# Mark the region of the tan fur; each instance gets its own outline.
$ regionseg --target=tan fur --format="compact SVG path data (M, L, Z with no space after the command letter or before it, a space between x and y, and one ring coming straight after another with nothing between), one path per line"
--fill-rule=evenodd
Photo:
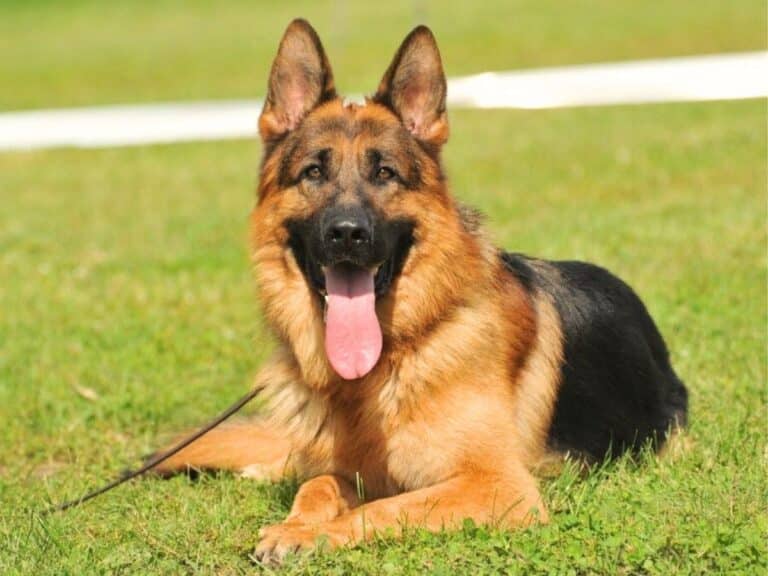
M535 343L518 378L514 407L514 416L518 433L531 440L525 444L526 448L524 459L526 465L531 466L545 456L544 449L554 403L557 395L563 350L560 320L550 296L538 292L535 301L537 320L537 331Z
M285 475L287 468L287 457L290 452L289 440L276 434L273 428L267 427L254 422L237 424L223 425L209 432L180 453L164 462L154 469L161 474L174 472L181 469L208 470L218 469L239 472L246 477L269 480L277 480Z
M268 414L264 424L215 431L168 463L165 469L223 467L270 479L286 471L308 480L301 488L287 521L262 530L257 554L266 559L279 559L292 550L313 547L317 535L325 535L331 545L354 543L379 530L418 526L434 530L459 525L464 518L501 526L522 526L548 517L530 468L545 454L545 441L557 390L563 340L557 314L549 297L526 291L506 269L475 214L459 206L450 195L439 166L438 149L448 135L443 93L422 98L420 90L441 90L442 70L432 35L419 28L404 43L373 100L358 106L316 96L333 89L331 71L309 69L307 77L324 78L330 87L306 89L313 106L280 97L295 84L273 86L293 65L291 46L306 50L308 40L284 39L273 69L269 105L262 118L262 135L269 149L261 171L258 202L251 216L253 256L261 305L279 343L275 356L258 379L267 384ZM366 147L389 144L404 173L418 166L421 185L415 192L385 186L367 199L386 217L415 219L414 242L399 276L375 306L384 337L384 348L375 369L358 381L346 382L336 375L325 356L322 302L308 285L287 243L286 220L311 216L328 199L299 185L281 185L281 172L299 172L304 149L332 147L339 189L346 190L359 177ZM419 77L415 91L396 98L386 92ZM416 76L402 72L401 62L427 62ZM293 112L284 112L292 101L298 111L310 109L295 131ZM358 502L356 481L364 488L366 503ZM285 35L302 34L302 25L293 24ZM310 64L327 63L323 53L309 59Z
M670 430L665 442L658 454L659 461L674 462L679 460L690 453L694 445L692 438L682 426L675 426Z

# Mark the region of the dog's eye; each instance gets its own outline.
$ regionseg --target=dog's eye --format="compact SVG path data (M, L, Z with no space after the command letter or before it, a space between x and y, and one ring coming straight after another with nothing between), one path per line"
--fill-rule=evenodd
M304 168L303 174L303 178L314 181L319 180L322 176L322 168L318 165L311 165L305 169Z
M380 167L376 173L376 181L382 182L389 181L395 177L395 172L391 168L385 167Z

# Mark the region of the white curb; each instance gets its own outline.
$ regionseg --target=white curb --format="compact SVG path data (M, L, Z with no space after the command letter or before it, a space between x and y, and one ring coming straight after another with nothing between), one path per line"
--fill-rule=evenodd
M682 58L602 64L508 72L490 72L449 80L448 101L452 107L530 109L685 101L727 100L768 97L768 52L751 52ZM248 138L254 137L261 104L255 100L188 102L27 111L0 113L0 150L28 149L70 146L88 148L138 145L158 143Z

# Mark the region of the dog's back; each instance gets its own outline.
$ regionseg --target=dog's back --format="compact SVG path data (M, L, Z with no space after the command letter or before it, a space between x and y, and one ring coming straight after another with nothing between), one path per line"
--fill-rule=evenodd
M687 416L687 391L671 367L666 345L642 302L628 285L604 269L589 263L573 261L549 261L533 259L519 254L503 253L502 258L511 275L531 292L542 291L551 297L559 317L563 350L557 394L547 438L548 447L558 452L568 452L594 461L629 450L636 451L648 443L660 448L671 429L685 425Z

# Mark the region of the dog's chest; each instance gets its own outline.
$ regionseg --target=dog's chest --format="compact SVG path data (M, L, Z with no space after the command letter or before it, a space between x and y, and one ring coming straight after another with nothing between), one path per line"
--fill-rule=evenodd
M439 439L432 438L424 422L410 422L393 429L383 425L379 427L366 426L362 431L354 426L339 431L333 440L333 469L348 478L362 480L366 495L378 498L416 489L434 484L447 477L455 466L456 459L454 447L447 446Z
M400 489L408 491L432 485L445 479L455 470L458 457L456 446L447 445L439 438L435 438L430 434L429 427L425 422L412 422L396 430L388 439L387 444L388 448L386 465L389 478Z
M410 394L407 401L384 387L378 395L337 410L334 419L336 424L333 436L333 467L349 478L362 478L368 495L379 497L416 489L434 484L450 476L461 456L459 444L450 440L456 436L445 429L462 419L452 418L446 421L441 418L440 410L442 406L434 399L420 403Z

